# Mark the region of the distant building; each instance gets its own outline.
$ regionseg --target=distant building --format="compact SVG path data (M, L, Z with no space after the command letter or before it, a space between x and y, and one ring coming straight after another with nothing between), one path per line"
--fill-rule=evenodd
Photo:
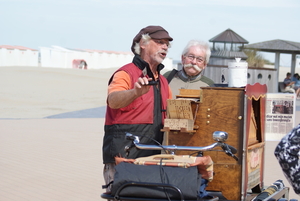
M90 69L118 68L128 63L132 62L133 57L133 53L129 52L103 51L105 50L78 49L73 49L65 48L57 46L50 47L40 47L40 55L41 67L69 68ZM164 64L172 67L172 59L166 57Z
M33 66L37 67L38 65L38 54L39 54L38 50L25 47L21 46L1 45L0 46L0 67L3 66Z
M240 58L246 62L247 56L242 50L245 44L250 43L232 30L228 29L209 40L212 44L212 52L210 60L204 72L204 75L212 79L215 83L222 84L228 84L228 63L236 60L234 58ZM247 83L250 84L258 83L267 85L268 91L270 93L274 93L278 92L277 73L277 69L267 68L260 68L248 66L247 75Z
M84 65L84 69L93 69L114 68L119 67L123 65L132 61L133 55L131 52L125 52L105 51L85 49L70 49L57 46L50 47L40 47L40 55L41 67L69 68L80 68Z
M94 69L117 68L122 66L128 63L132 62L133 57L133 53L129 52L103 51L105 50L78 49L74 49L66 48L58 46L46 47L41 47L37 50L25 47L19 46L0 45L0 66L22 66L39 67L62 68ZM171 70L173 67L173 60L170 58L166 58L163 62L165 66L165 70Z
M243 60L247 60L247 55L240 49L245 45L243 44L248 44L249 42L236 33L230 29L228 29L209 40L209 42L213 43L213 45L211 51L211 56L210 58L209 65L223 65L227 66L228 62L232 61L236 58L240 58Z

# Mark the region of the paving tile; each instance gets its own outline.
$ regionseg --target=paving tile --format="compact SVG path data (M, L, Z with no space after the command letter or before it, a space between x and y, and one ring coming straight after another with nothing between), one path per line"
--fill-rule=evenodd
M100 194L105 191L101 187L104 183L102 172L103 167L101 151L102 145L104 118L91 118L89 119L32 119L10 120L0 120L0 127L0 195L1 201L18 201L22 200L39 201L58 201L62 200L83 201L101 201ZM285 178L273 153L278 141L267 141L265 148L265 156L264 185L267 186L278 179L283 179L285 186L290 186ZM299 198L291 189L290 198Z

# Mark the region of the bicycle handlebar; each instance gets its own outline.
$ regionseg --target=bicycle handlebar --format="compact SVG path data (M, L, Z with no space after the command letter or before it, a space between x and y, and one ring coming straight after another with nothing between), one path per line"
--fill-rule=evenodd
M218 142L216 142L210 145L202 147L186 146L166 145L151 145L141 144L138 136L134 135L130 133L126 133L126 139L131 140L136 148L140 149L153 150L167 150L173 152L173 153L178 150L187 151L208 151L212 150L216 147L221 147L226 154L232 157L236 160L238 161L238 158L233 154L237 154L237 150L233 147L223 142L227 140L228 136L229 135L225 132L221 131L215 131L213 134L213 139ZM129 149L128 146L127 149Z

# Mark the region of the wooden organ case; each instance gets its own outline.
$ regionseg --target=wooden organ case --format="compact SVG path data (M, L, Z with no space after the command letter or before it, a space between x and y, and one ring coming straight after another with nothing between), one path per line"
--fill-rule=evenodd
M208 184L207 190L221 192L224 197L229 200L246 200L248 192L259 193L263 186L264 151L265 141L264 133L265 127L265 101L267 89L266 85L256 84L240 88L218 87L204 87L199 90L200 102L191 102L191 109L194 117L184 121L189 122L192 121L194 124L192 128L171 128L166 125L163 130L167 131L165 135L165 143L170 145L193 146L205 146L214 143L212 136L214 131L224 131L230 135L225 143L237 148L238 161L222 152L212 151L203 153L210 155L214 162L214 180ZM192 153L189 151L177 151L176 154L183 155ZM180 98L189 98L194 95L184 94Z

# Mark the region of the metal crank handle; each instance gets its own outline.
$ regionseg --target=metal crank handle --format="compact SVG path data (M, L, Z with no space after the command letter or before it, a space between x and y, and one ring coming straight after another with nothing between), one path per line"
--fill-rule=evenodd
M149 81L147 85L158 85L158 81Z

